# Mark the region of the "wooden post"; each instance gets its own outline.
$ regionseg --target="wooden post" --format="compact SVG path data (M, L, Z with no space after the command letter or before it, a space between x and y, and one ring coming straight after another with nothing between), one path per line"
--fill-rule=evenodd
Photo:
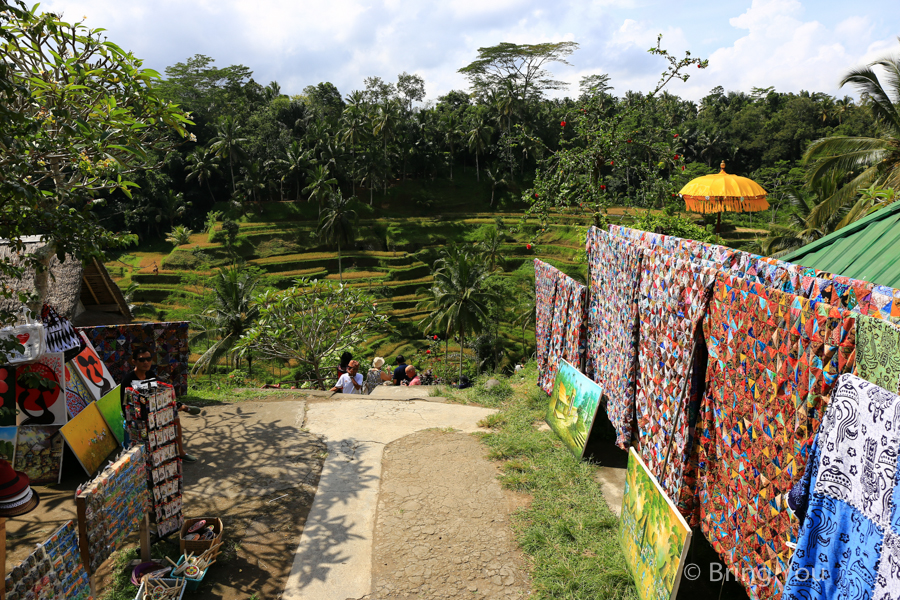
M89 578L93 591L93 586L91 566L90 545L88 538L88 533L86 527L87 520L86 517L86 503L85 498L76 496L77 528L78 526L79 544L81 558L85 571Z
M140 538L141 558L143 562L149 562L151 558L150 533L149 510L141 520L139 534Z
M3 576L3 580L0 584L0 600L5 600L5 586L6 564L6 517L0 517L0 564L3 568L2 574Z

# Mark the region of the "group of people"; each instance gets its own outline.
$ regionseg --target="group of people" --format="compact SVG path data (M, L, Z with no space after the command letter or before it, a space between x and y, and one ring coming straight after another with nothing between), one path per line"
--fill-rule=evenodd
M359 372L360 366L359 362L353 359L349 352L345 352L341 358L341 364L338 368L338 381L330 391L348 394L370 394L378 386L389 382L394 385L406 385L411 386L422 385L420 376L413 365L408 365L402 355L398 357L396 366L391 373L384 369L385 361L383 357L376 357L373 361L373 365L365 377Z

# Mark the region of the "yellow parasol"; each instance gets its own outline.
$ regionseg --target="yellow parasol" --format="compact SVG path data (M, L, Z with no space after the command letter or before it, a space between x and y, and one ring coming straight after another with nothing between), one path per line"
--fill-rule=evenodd
M726 173L724 160L720 165L721 171L717 174L707 175L692 180L681 189L679 194L685 201L688 211L702 213L718 213L716 232L718 234L721 221L721 213L725 211L734 212L755 212L767 210L770 206L766 199L767 191L751 179Z

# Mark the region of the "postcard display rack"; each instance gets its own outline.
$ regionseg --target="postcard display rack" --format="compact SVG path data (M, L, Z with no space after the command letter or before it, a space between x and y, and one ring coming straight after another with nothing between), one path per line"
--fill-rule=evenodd
M76 504L79 528L79 539L82 561L89 576L120 546L129 533L139 527L142 560L150 561L149 524L149 494L146 476L146 462L144 446L139 444L124 452L93 480L80 487L76 494Z
M141 444L145 449L147 478L151 505L150 516L156 527L157 536L163 537L180 530L183 520L182 500L183 488L182 465L177 453L175 420L177 413L174 388L168 384L154 382L136 389L130 387L125 390L126 406L126 419L129 434L133 444Z
M21 563L12 569L5 579L5 599L10 600L49 599L47 600L87 600L92 597L89 582L80 559L77 531L73 522L68 521Z

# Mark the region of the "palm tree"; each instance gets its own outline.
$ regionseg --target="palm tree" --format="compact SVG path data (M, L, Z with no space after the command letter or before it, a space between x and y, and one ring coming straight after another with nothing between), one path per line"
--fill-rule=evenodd
M388 143L394 138L395 132L400 120L399 103L395 100L391 100L379 105L373 121L373 133L382 139L384 162L384 168L385 176L383 177L384 193L386 194L387 181L390 170L390 163L388 157Z
M493 134L493 130L487 123L484 112L479 111L473 119L466 134L466 142L470 151L475 152L476 162L476 178L480 183L479 156L484 154L489 144L490 139Z
M217 157L213 152L199 149L195 149L187 158L187 162L191 164L186 177L186 182L196 179L201 185L205 184L210 194L212 200L215 201L215 197L212 193L209 183L211 177L219 172L218 168Z
M463 130L461 129L458 116L455 111L449 110L441 116L441 130L445 137L445 141L449 149L450 180L453 181L453 164L455 156L456 143L458 138L463 135Z
M186 245L190 242L190 238L193 233L193 231L182 225L180 225L175 227L167 234L166 241L172 243L176 246Z
M483 262L468 251L454 246L444 250L441 257L435 264L433 291L431 299L436 305L429 318L435 323L446 323L447 333L454 331L459 335L460 351L459 377L462 378L462 368L464 341L467 333L480 333L488 316L489 308L487 304L497 296L483 288L489 274Z
M336 243L338 254L339 277L342 284L341 245L343 241L348 246L354 238L357 213L349 207L350 198L344 198L339 190L335 193L330 195L320 217L318 232L321 239L327 243Z
M490 168L486 168L486 173L491 183L491 196L490 205L493 206L495 191L497 187L504 186L508 185L508 181L503 177L499 176L495 176L493 172Z
M201 373L212 364L231 350L236 342L255 321L258 316L258 309L253 300L254 291L259 282L259 275L242 265L237 264L220 269L213 281L213 295L211 306L197 320L207 323L207 327L191 339L192 344L196 340L218 338L198 360L193 367L192 372Z
M235 118L229 115L224 117L220 122L216 124L216 137L211 140L210 150L218 157L228 159L233 188L233 192L237 192L236 182L234 174L234 166L235 160L240 161L245 160L247 156L241 145L247 142L246 138L241 137L242 132L241 127Z
M239 187L246 193L251 202L261 202L262 198L259 194L266 189L268 180L264 173L260 167L258 162L253 162L246 167L243 171L244 178L239 182Z
M812 197L796 186L788 186L784 192L784 196L790 206L789 221L788 226L778 225L772 225L768 236L760 242L762 253L766 255L775 256L783 255L792 250L801 247L825 236L839 228L839 223L842 219L842 213L835 213L830 220L821 225L814 225L810 215L833 193L837 186L833 179L829 184L818 188Z
M314 167L308 174L310 182L302 191L309 194L308 201L316 201L320 207L323 203L333 192L334 188L338 183L337 179L332 177L327 166L319 164Z
M276 167L282 175L281 179L282 189L285 179L296 181L296 186L295 199L299 199L300 193L300 185L303 176L311 164L310 155L310 150L304 150L299 141L293 140L289 146L285 149L280 157L274 160ZM281 194L283 200L284 197L283 190Z
M493 272L498 265L502 266L505 259L501 252L503 237L495 226L488 228L484 239L479 243L480 253L483 259L488 266L488 271Z
M879 128L879 137L862 137L836 136L820 139L812 143L804 155L803 162L811 165L807 181L814 186L836 174L853 177L810 213L810 225L820 227L853 202L861 189L873 187L900 189L900 57L890 57L875 61L868 66L850 70L841 81L841 86L852 83L862 96L869 99L869 108L872 112ZM886 88L878 78L872 67L879 67L885 71Z
M529 287L530 293L526 293L525 297L521 299L521 302L517 309L518 313L513 322L514 325L522 327L522 337L523 355L527 358L526 340L525 333L526 329L534 330L536 322L536 305L534 291L534 284Z

